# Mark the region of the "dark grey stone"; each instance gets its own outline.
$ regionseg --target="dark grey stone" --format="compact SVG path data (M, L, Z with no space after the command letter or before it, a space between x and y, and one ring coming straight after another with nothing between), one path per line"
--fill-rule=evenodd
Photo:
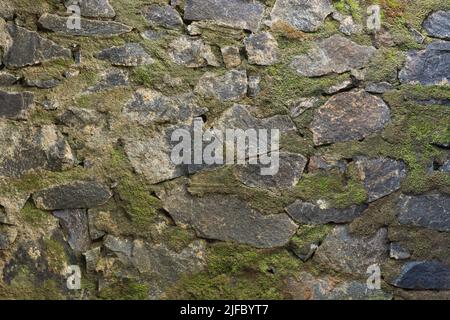
M110 189L106 186L97 182L83 181L79 181L63 185L59 185L33 193L33 199L37 207L44 210L82 209L93 208L101 205L107 202L112 195Z
M115 88L120 87L129 86L130 84L128 74L126 71L117 68L113 68L105 71L101 75L101 79L98 83L91 87L89 87L87 91L92 92L97 92Z
M183 26L183 22L177 10L172 7L168 5L162 6L155 4L153 4L148 7L144 9L143 14L146 19L149 23L169 29L181 29Z
M48 79L44 80L40 79L25 79L24 84L25 86L30 87L35 87L41 89L50 89L56 87L61 84L61 81L53 78L54 79Z
M438 261L414 261L406 263L403 267L400 274L392 283L395 286L406 289L423 290L450 290L450 268L449 266Z
M20 78L16 76L7 72L0 72L0 87L5 86L11 86L15 84L19 79ZM1 64L1 60L0 62Z
M28 111L33 104L34 100L34 95L30 92L12 93L0 91L0 118L5 118L15 120L26 120Z
M65 0L65 5L67 9L72 5L78 5L80 9L81 16L93 18L114 18L116 14L113 8L110 4L108 0L82 0L84 1L76 0Z
M447 40L450 40L450 11L437 11L432 14L424 21L423 26L427 32L430 36Z
M204 97L214 97L221 101L234 101L242 99L246 96L248 83L247 75L245 70L232 70L220 76L210 72L205 73L200 79L194 91Z
M231 26L231 27L253 31L257 31L264 13L264 5L263 5L257 1L237 0L229 0L225 1L219 0L186 0L185 3L184 19L197 21L200 20L212 20L216 22Z
M79 252L84 252L88 250L91 242L89 237L88 222L87 213L85 209L72 209L68 210L54 211L53 215L59 219L60 223L65 230L68 236L68 242L70 246L74 251Z
M401 195L397 201L398 215L399 223L409 225L433 229L439 231L450 232L450 196L444 194L433 193L429 194L416 196Z
M361 215L367 207L366 205L354 205L348 208L343 209L320 207L322 206L302 201L298 199L297 201L287 207L286 206L286 211L296 222L306 224L324 224L332 222L335 223L347 223L352 221Z
M148 53L144 49L139 43L128 43L123 46L117 47L113 47L103 50L95 56L97 59L110 61L112 65L116 66L120 66L133 67L143 65L148 65L154 63L154 61Z

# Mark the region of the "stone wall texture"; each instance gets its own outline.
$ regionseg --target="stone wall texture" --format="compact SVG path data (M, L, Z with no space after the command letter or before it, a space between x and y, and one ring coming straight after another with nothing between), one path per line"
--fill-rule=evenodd
M0 0L0 299L446 299L450 299L450 2L439 0ZM280 156L279 172L272 176L260 176L260 165L176 164L171 161L171 135L176 129L191 129L195 119L202 119L204 129L278 129L281 133L279 148L271 150ZM373 20L370 5L381 7L381 28L375 30L366 23ZM79 266L80 286L74 290L67 283L71 266ZM380 287L370 286L376 271L381 271Z

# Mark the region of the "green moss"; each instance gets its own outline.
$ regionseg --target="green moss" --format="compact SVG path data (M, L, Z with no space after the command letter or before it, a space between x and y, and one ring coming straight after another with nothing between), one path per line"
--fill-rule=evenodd
M389 82L396 81L398 71L404 63L405 59L404 53L392 48L381 48L376 52L369 65L366 76L366 80L376 82L388 81Z
M25 205L22 209L21 211L21 215L26 223L27 223L36 227L40 225L48 223L51 218L51 215L47 212L39 209L35 207L33 203L29 201Z
M106 300L147 300L149 297L149 289L148 285L144 284L132 279L126 279L122 280L119 280L110 284L99 292L99 298Z
M62 244L52 239L45 239L44 241L46 258L47 258L48 267L49 271L56 273L61 273L66 266L67 258L64 248Z

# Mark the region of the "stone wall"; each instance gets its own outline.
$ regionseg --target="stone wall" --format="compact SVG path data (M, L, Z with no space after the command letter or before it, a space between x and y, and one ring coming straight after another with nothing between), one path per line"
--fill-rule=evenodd
M450 298L450 10L448 0L84 0L77 6L75 0L0 0L0 299L387 299ZM282 133L279 148L271 150L280 156L280 170L273 176L260 176L252 165L178 165L171 162L172 134L176 129L191 128L194 119L202 119L204 128L227 129L277 129ZM80 267L80 287L67 286L69 266ZM374 4L381 8L381 28L372 28L373 12L366 10Z

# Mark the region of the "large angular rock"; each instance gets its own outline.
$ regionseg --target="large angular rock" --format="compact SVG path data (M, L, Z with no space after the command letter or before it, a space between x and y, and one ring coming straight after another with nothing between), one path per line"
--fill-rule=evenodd
M426 50L414 51L410 51L407 56L406 64L399 74L399 78L402 83L430 85L448 85L450 80L450 41L436 41L427 46Z
M312 122L310 128L313 133L313 138L315 145L320 145L344 141L359 140L367 137L373 134L381 132L385 126L390 120L390 109L381 98L369 94L362 90L355 90L357 91L346 92L335 95L316 111Z
M314 258L318 263L322 264L335 271L351 274L365 275L368 267L375 264L380 264L384 258L386 258L388 253L387 234L387 229L381 229L372 237L357 237L350 235L346 226L336 226L333 230L326 238L315 254Z
M427 32L430 36L447 40L450 40L450 11L437 11L432 14L424 21L423 26Z
M44 210L84 209L91 208L99 206L107 202L112 195L110 189L106 186L98 182L82 181L78 181L62 185L59 185L43 190L37 192L33 194L33 200L37 207Z
M25 120L27 117L28 111L33 104L34 100L34 95L30 92L12 93L0 91L0 118L3 118L15 120Z
M270 33L266 32L261 32L263 33L253 34L246 38L244 41L249 63L259 65L264 65L268 66L276 63L278 59L278 44L274 37Z
M164 207L170 214L178 225L188 225L194 228L200 237L225 241L234 241L240 243L248 244L260 248L266 248L277 247L285 245L293 235L298 227L286 214L264 215L252 209L235 195L227 196L216 194L207 195L198 198L192 196L186 191L184 186L180 186L169 191L161 192L160 197L164 203Z
M148 53L144 49L139 43L128 43L123 46L113 47L103 50L95 56L97 59L110 61L112 65L116 66L120 66L133 67L143 65L148 65L154 63L154 61Z
M323 23L326 17L333 12L334 9L330 0L277 0L271 13L272 23L275 24L282 24L301 31L310 32L316 31Z
M162 6L156 4L152 4L143 10L143 14L146 19L149 23L157 26L161 26L168 29L179 29L183 27L183 22L177 10L176 10L171 6L168 5Z
M186 36L183 36L177 39L176 39L169 44L168 52L170 57L174 63L185 66L190 68L194 68L201 67L209 65L214 66L218 66L220 65L210 46L204 43L202 39L198 39Z
M363 158L357 158L356 165L360 179L364 182L365 188L368 193L368 202L372 202L376 200L392 193L400 189L401 180L406 176L406 167L404 163L400 161L396 161L392 159L384 158L377 158L373 159Z
M340 74L355 69L360 69L366 66L377 49L373 47L359 45L344 37L338 35L334 35L329 38L317 41L311 50L306 54L294 57L290 67L300 75L310 77L316 77L336 73Z
M296 222L306 224L324 224L332 222L335 223L347 223L352 221L361 215L367 207L366 205L360 205L358 206L354 205L348 208L343 209L329 208L320 205L298 200L297 201L287 207L286 206L286 211Z
M247 74L245 70L232 70L220 76L210 72L205 73L200 79L195 89L196 93L202 96L209 97L213 97L221 101L234 101L239 100L245 97L247 93Z
M68 235L68 242L72 249L77 252L84 252L88 250L91 242L89 237L88 222L87 211L84 209L73 209L67 210L54 211L53 215L59 219L60 223L65 230Z
M185 3L184 19L197 21L200 20L209 20L236 28L249 30L254 32L258 30L264 11L264 5L263 5L257 1L235 0L229 0L225 1L219 0L186 0Z
M406 289L423 290L450 290L450 268L449 266L438 261L412 261L405 264L402 269L400 275L391 283L395 286Z
M30 31L26 29L12 24L8 24L7 29L11 38L12 42L5 51L4 63L7 68L16 68L34 65L47 61L60 58L68 59L72 59L72 54L70 50L62 47L51 41L42 37L36 32Z
M65 4L66 8L68 8L73 5L78 5L80 9L81 16L91 18L114 18L116 14L113 8L110 4L108 0L85 0L81 1L77 0L65 0Z
M416 196L401 195L397 201L398 219L401 224L411 225L421 227L428 228L440 231L449 232L450 230L450 196L443 194L432 193L424 195Z
M71 167L75 164L75 157L70 147L65 138L57 129L55 125L48 125L40 127L33 127L23 124L19 124L13 125L0 121L0 177L19 177L27 173L40 170L62 171Z
M45 13L39 18L39 23L44 29L70 36L88 36L107 37L111 37L126 33L131 32L132 28L124 24L113 21L92 20L81 18L80 20L81 28L68 28L68 18L52 14Z
M207 110L196 105L194 99L194 95L191 93L184 94L179 96L167 97L156 91L149 89L138 89L135 93L132 100L124 107L123 112L131 120L145 126L157 123L184 122L204 114Z

